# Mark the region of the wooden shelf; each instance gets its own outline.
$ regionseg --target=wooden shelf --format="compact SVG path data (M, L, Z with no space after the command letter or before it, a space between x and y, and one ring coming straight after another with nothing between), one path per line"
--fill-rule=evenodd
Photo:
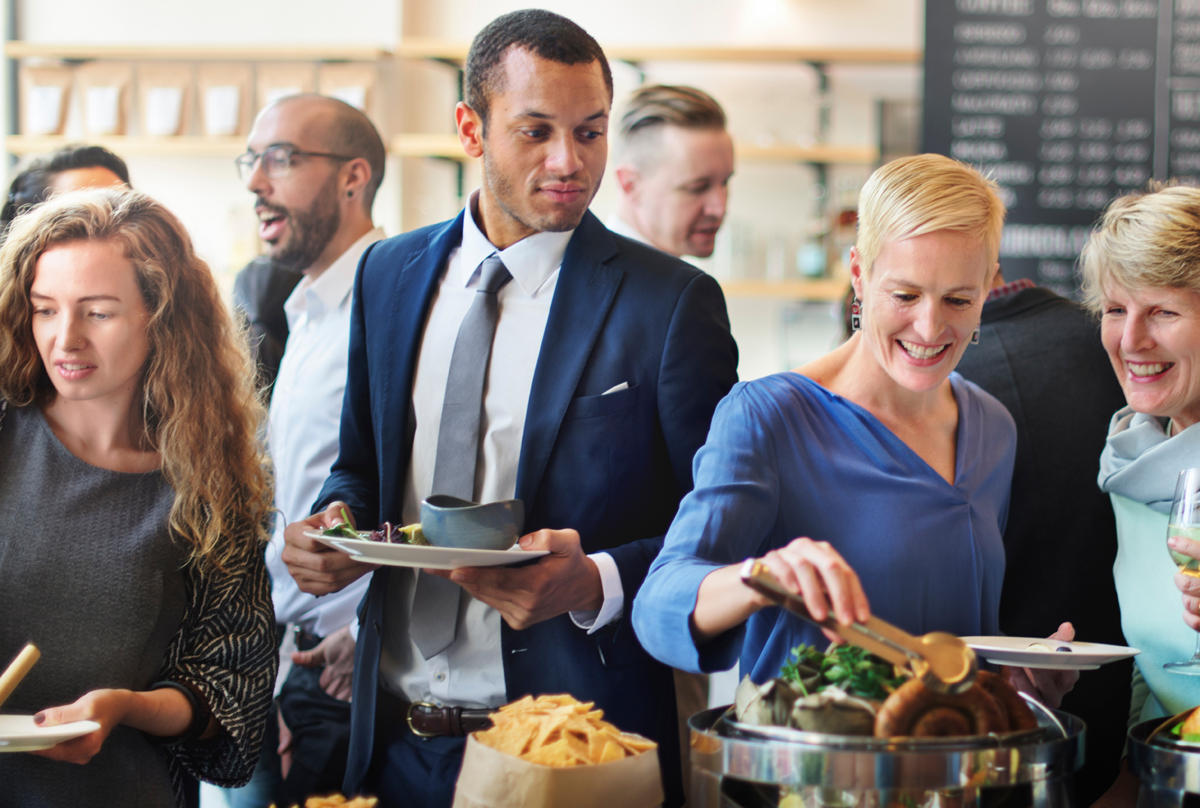
M390 57L390 52L383 48L360 45L180 45L174 46L47 43L12 40L4 42L4 53L8 58L17 59L34 58L80 60L105 59L195 61L338 61L371 62Z
M203 157L235 157L246 150L246 137L216 137L184 136L155 138L118 136L100 137L28 136L10 135L5 138L5 151L15 155L40 154L52 152L66 145L84 143L103 146L122 156L138 155L147 156Z
M810 280L790 281L744 280L723 280L719 282L728 297L753 297L832 302L843 300L849 283L849 278L822 278Z
M738 144L736 148L738 159L748 162L771 163L808 163L873 164L878 161L878 151L872 146L856 146L816 145L809 147L778 145L764 147L750 144ZM396 136L390 143L391 153L406 157L434 157L466 161L470 159L463 152L456 134L424 134L410 133Z
M795 47L711 46L604 45L604 52L609 59L636 63L656 61L683 61L768 63L791 62L837 64L920 64L923 60L923 52L919 50L872 48L799 48ZM460 63L466 60L469 43L458 41L429 38L410 38L401 41L395 50L395 56L413 59L432 59Z
M759 146L754 144L738 143L735 148L738 159L753 162L793 162L816 163L859 164L873 165L879 161L878 149L871 146L860 146L817 144L806 146L779 144L768 146Z
M389 143L389 153L404 157L433 157L464 161L472 160L464 152L456 134L433 134L411 133L396 136Z

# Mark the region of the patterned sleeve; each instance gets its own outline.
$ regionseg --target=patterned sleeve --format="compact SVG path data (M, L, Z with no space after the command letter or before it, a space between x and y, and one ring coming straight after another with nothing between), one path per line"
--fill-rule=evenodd
M278 667L272 603L264 556L260 551L238 572L201 571L192 563L185 570L187 601L181 625L170 645L159 679L190 683L203 695L222 730L215 738L166 748L177 795L180 791L183 769L198 779L228 788L247 784L257 761Z

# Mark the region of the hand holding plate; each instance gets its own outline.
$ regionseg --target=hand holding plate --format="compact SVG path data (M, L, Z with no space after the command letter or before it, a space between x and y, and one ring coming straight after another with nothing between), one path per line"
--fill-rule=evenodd
M344 522L343 511L353 520L353 516L344 502L335 501L324 510L305 519L288 525L284 531L285 545L281 557L301 591L315 595L322 595L338 591L377 567L357 561L350 556L328 547L305 535L305 531L319 531Z
M431 574L439 575L459 584L477 599L498 610L512 628L520 630L570 611L597 610L603 603L603 588L598 567L582 550L579 534L573 530L541 530L521 537L518 544L525 551L548 551L549 555L530 565L517 568L464 568L452 571L426 570Z

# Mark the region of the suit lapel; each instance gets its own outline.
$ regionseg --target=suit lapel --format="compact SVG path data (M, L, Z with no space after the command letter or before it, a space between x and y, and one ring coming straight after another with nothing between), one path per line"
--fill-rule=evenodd
M541 346L528 403L516 484L516 496L524 501L526 514L533 510L538 489L566 410L572 399L624 275L623 271L606 263L619 250L611 235L593 214L587 212L573 236L564 257Z
M395 465L381 467L381 501L383 518L400 519L400 491L407 472L411 451L412 387L426 321L433 296L450 252L461 243L463 218L461 214L442 229L432 232L425 248L412 253L398 272L393 292L392 313L387 329L379 336L384 342L386 372L383 376L378 402L383 413L380 425L380 444L377 448L381 458L395 457Z

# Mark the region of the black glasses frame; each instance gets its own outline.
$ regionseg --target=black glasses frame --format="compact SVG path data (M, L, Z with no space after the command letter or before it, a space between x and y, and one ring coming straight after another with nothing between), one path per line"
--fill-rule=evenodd
M267 160L263 169L268 178L276 179L287 175L291 168L293 158L297 156L310 156L345 161L356 159L355 157L335 154L300 150L290 146L280 145L269 147L261 152L247 151L235 158L234 162L243 181L249 180L260 161L272 154L283 154L283 159L275 159ZM268 169L273 163L276 167Z

